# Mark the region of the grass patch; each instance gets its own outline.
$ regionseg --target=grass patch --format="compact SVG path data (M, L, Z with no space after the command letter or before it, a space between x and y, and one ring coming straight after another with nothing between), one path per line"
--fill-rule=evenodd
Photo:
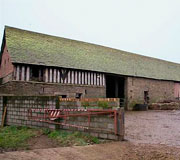
M60 146L82 146L90 144L97 144L99 143L99 139L97 138L84 133L76 132L72 133L64 131L57 131L55 130L48 134L48 136L49 138L57 140L57 142L58 142Z
M26 141L30 138L36 135L35 129L30 129L26 127L19 127L13 126L9 126L7 127L1 128L0 131L0 148L6 149L11 148L15 149L19 148L24 147L26 148L27 146Z
M96 144L100 143L99 139L97 138L84 133L76 132L71 133L66 131L59 131L55 130L51 131L50 129L33 129L26 127L6 126L8 127L0 128L0 150L8 151L12 151L20 149L20 150L24 150L29 149L29 143L28 143L31 138L37 138L41 136L42 135L46 135L48 140L48 138L52 139L52 142L58 145L59 146L65 147L68 146L82 146L92 144Z

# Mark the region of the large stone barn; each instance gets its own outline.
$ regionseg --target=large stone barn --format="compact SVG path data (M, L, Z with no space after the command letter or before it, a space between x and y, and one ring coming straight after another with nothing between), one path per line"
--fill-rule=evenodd
M143 56L123 51L102 46L74 40L47 35L10 27L5 27L4 36L1 49L0 58L0 95L57 95L63 97L75 97L77 98L86 97L90 98L95 97L116 97L121 98L121 101L126 101L126 105L127 109L131 109L132 106L137 103L144 103L161 101L169 99L180 98L180 64L165 61L153 58Z

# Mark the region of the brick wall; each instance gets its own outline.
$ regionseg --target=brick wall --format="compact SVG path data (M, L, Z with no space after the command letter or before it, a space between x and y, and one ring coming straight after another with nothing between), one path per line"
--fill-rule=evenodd
M5 46L2 56L0 67L0 78L5 77L9 74L13 72L13 67L10 56L9 55L6 45Z
M93 98L97 97L100 98L105 98L106 96L106 90L104 86L100 86L82 85L78 85L64 84L50 83L32 82L31 82L12 81L0 86L0 95L8 94L13 95L19 95L24 96L22 95L28 96L26 95L33 96L46 95L50 96L57 95L67 95L67 97L75 97L76 95L76 93L82 93L83 98L84 97Z
M59 101L58 97L52 96L37 96L39 97L33 96L8 96L7 99L7 114L5 124L6 125L26 126L31 127L41 127L53 129L57 128L60 129L71 131L77 131L86 132L94 136L107 139L111 139L118 140L123 139L124 135L124 114L123 110L121 110L122 116L121 114L122 121L118 116L117 122L117 126L115 126L114 119L113 114L112 116L108 115L98 115L91 117L90 122L90 129L81 128L77 128L70 126L65 126L38 121L31 119L33 118L28 118L28 109L40 109L44 108L55 109L79 109L92 108L97 109L102 107L97 106L99 105L98 101L96 102L90 102L88 106L82 104L78 101ZM54 122L56 122L67 123L72 125L87 126L88 121L88 117L84 116L80 117L70 117L65 120L63 119ZM119 99L114 99L113 101L111 100L108 101L108 106L111 108L117 109L119 105ZM3 107L2 102L2 97L0 97L0 116L1 118ZM43 114L38 112L33 112L32 116L36 116L39 114ZM118 134L115 134L115 127L117 127L118 131ZM70 114L73 112L69 112Z
M128 77L127 80L127 91L128 105L128 109L130 109L131 110L133 106L137 103L143 104L144 102L144 91L148 91L149 97L149 102L151 103L165 100L170 99L174 99L174 82L170 81L165 81L148 79L142 78Z

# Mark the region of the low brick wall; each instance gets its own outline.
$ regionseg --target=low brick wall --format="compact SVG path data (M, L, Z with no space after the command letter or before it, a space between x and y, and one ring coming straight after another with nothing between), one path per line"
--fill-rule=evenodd
M41 127L53 129L61 129L71 131L77 131L89 133L91 135L101 138L117 140L122 140L124 137L124 110L119 108L119 99L87 99L87 98L79 100L71 98L65 98L65 99L53 96L37 96L39 97L33 96L8 96L4 97L0 97L0 116L2 119L3 110L3 106L7 105L7 112L5 124L6 125L28 126L29 127ZM117 110L117 119L115 124L114 115L109 114L105 115L95 115L90 117L88 116L68 117L65 119L60 119L53 121L78 126L88 126L88 120L90 120L90 124L88 129L79 127L75 127L64 125L60 125L43 122L33 120L28 118L28 109L101 109L105 110L112 109ZM69 112L69 114L82 113L84 112ZM7 100L7 104L3 104L3 98ZM117 132L114 131L117 130Z

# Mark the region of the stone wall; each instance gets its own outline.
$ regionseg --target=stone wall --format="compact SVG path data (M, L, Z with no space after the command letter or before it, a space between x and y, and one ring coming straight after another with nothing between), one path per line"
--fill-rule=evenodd
M1 85L0 86L0 95L13 95L28 96L26 95L33 96L46 95L50 96L59 95L67 95L67 97L76 97L76 93L81 93L82 95L82 97L93 98L97 97L100 98L105 98L106 96L106 90L104 86L98 86L84 85L64 84L51 83L35 82L28 82L16 81L12 81L5 84Z
M38 119L32 119L36 116L42 115L42 113L38 111L32 113L32 117L28 117L29 109L68 109L102 109L107 110L107 105L103 100L99 100L104 103L99 103L99 101L94 102L96 101L90 102L88 106L87 103L82 103L78 100L68 101L60 101L58 96L37 96L39 97L33 96L6 96L7 100L7 112L5 124L6 125L26 126L31 127L40 127L54 129L61 129L71 131L75 131L86 132L94 136L101 138L117 140L120 140L124 138L124 111L117 109L119 106L119 99L106 99L109 108L117 110L117 114L116 124L114 119L114 115L107 114L103 115L97 115L91 116L90 121L90 125L88 126L89 117L87 116L69 117L65 119L57 119L52 123L41 121L36 120ZM2 97L0 97L0 117L2 117L3 103ZM74 127L65 125L60 125L55 122L64 123L77 126L84 126L85 128ZM77 112L69 112L69 114L75 113ZM87 113L86 111L82 113ZM80 113L82 112L78 112L78 114ZM89 127L87 130L87 126ZM117 132L114 131L117 130Z
M144 91L148 91L149 101L149 103L152 103L161 101L169 99L174 99L174 82L170 81L155 80L151 79L142 78L128 77L127 80L127 93L128 105L128 109L131 110L134 105L139 103L142 104L144 103Z

